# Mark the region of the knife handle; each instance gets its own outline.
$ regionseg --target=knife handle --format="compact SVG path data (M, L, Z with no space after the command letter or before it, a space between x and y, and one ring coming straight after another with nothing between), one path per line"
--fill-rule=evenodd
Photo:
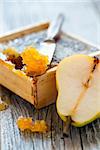
M50 25L47 31L47 35L46 40L51 40L55 38L59 33L61 28L64 21L64 15L63 14L59 14L56 20L50 24Z

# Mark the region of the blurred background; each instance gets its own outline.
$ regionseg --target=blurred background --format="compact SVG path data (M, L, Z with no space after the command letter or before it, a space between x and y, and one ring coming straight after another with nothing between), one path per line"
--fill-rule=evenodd
M64 23L63 28L64 31L69 33L69 32L84 38L93 43L93 44L100 45L100 36L99 38L100 32L100 0L0 0L0 35L3 33L14 30L14 29L22 27L33 24L39 22L41 22L50 21L56 18L59 13L62 12L65 16L66 19Z

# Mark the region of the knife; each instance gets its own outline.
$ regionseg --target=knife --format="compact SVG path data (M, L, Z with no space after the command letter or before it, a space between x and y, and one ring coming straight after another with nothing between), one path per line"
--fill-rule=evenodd
M61 29L64 19L64 15L63 14L59 14L59 15L54 22L51 23L47 31L45 40L42 42L41 41L37 47L38 50L41 54L46 55L47 55L49 60L49 65L53 57L54 52L56 47L56 43L54 38L58 35Z

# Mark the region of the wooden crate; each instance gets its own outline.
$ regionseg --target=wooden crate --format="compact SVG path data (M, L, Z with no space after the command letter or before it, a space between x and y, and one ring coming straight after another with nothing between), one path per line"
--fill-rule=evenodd
M8 67L7 63L1 59L0 60L0 84L4 86L18 95L32 104L37 108L45 107L46 106L54 102L55 102L57 96L56 83L55 75L57 67L50 68L46 73L33 79L29 77L22 76L18 74ZM35 25L37 26L32 26L16 31L7 34L0 37L0 43L6 43L17 38L20 38L26 35L28 35L35 32L39 32L47 29L49 25L49 23L43 23L45 24ZM79 39L73 36L71 36L67 34L62 33L61 36L66 38L67 37L71 38L72 40L81 41L80 43L85 43L86 47L87 46L86 50L93 48L94 46L94 52L95 50L95 46L92 45L83 40L79 40ZM54 60L56 55L56 53L54 56ZM57 57L58 62L60 61ZM59 49L64 49L60 47ZM68 55L64 56L65 57ZM64 53L63 51L62 53ZM71 43L70 44L71 46Z
M57 93L55 79L55 75L56 67L49 69L46 73L42 75L37 77L34 79L27 77L22 76L18 74L8 67L7 63L1 59L0 60L0 84L4 86L18 95L32 104L37 108L40 108L48 105L52 103L56 100ZM38 32L42 30L47 29L47 28L49 24L47 23L45 24L38 25L34 27L29 27L24 29L20 31L15 32L5 35L4 34L1 38L0 36L0 42L4 43L10 40L24 36L27 34L30 34L34 32Z

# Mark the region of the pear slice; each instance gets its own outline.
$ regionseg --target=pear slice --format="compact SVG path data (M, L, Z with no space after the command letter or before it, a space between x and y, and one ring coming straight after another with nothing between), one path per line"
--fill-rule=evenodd
M94 58L84 55L75 55L71 56L62 60L58 66L56 74L57 87L58 91L57 106L57 111L60 116L62 120L66 121L67 120L66 117L69 116L70 116L73 121L73 125L80 126L93 120L93 118L97 118L98 115L100 111L100 103L98 102L100 97L100 95L98 91L100 90L100 73L99 71L95 71L94 75L93 76L93 80L91 81L91 85L89 88L87 85L88 81L91 80L91 73L94 67ZM99 64L97 70L99 70L100 67ZM95 77L98 76L97 78ZM87 107L88 106L89 106L91 107ZM95 97L95 101L94 99Z
M100 116L100 63L99 63L94 71L92 75L92 77L90 81L89 86L86 91L84 95L76 109L74 114L72 115L72 119L74 122L72 123L76 126L82 126L90 122L91 122L97 118L99 118Z

